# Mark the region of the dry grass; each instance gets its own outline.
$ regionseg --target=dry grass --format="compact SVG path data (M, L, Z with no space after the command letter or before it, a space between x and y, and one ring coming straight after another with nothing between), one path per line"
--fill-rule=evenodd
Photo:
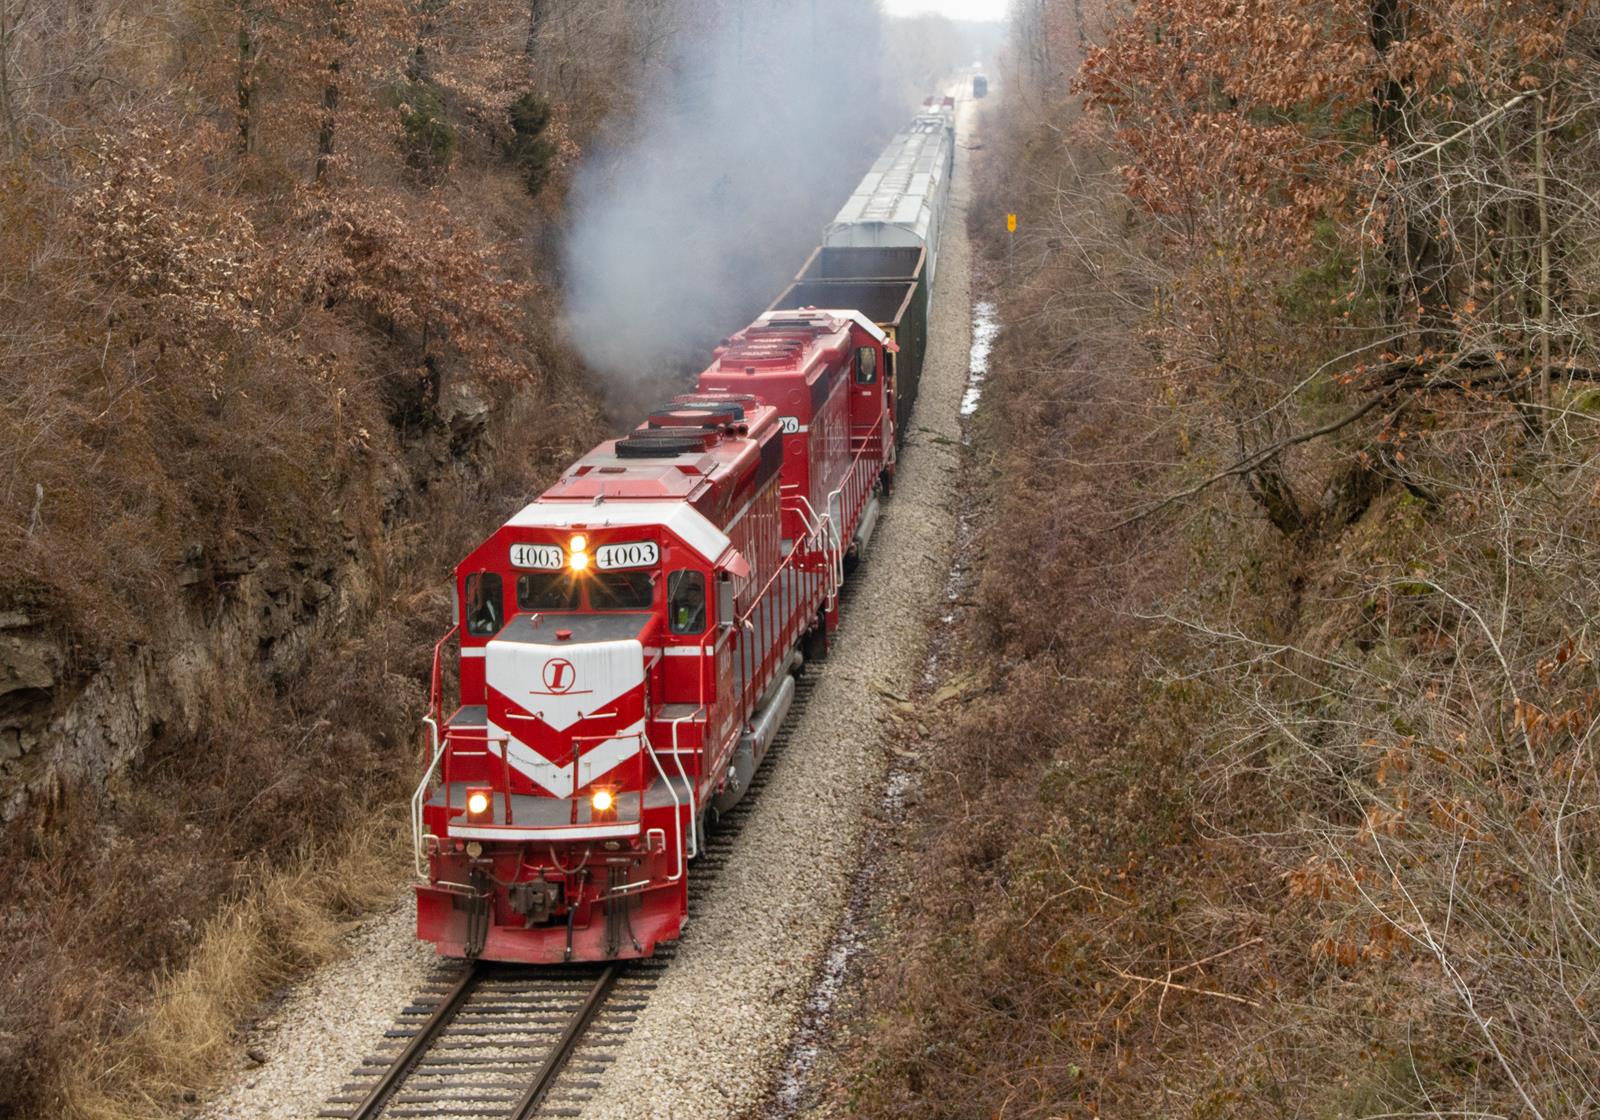
M136 1017L128 1031L96 1048L64 1072L62 1115L78 1120L158 1120L217 1080L218 1072L236 1062L238 1024L256 1011L267 996L307 970L335 958L354 918L391 899L410 870L407 824L397 812L365 818L318 848L305 847L283 862L264 864L247 873L243 896L206 922L186 965L158 981L145 1013Z

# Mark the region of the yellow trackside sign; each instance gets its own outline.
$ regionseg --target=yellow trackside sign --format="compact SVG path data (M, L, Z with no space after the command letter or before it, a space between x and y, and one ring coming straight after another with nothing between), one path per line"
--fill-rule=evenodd
M1008 232L1015 233L1017 226L1017 217L1015 213L1008 213L1006 217L1006 225Z

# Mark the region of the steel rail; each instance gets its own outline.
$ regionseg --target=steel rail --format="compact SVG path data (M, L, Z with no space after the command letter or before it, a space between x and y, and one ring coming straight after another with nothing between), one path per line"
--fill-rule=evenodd
M351 1114L351 1120L376 1120L389 1099L410 1074L418 1061L481 982L486 972L482 962L474 962L464 972L460 979L442 999L366 1097Z
M584 1003L569 1021L555 1044L545 1058L533 1082L510 1114L512 1120L530 1120L539 1108L606 999L622 970L621 962L612 962L601 972Z

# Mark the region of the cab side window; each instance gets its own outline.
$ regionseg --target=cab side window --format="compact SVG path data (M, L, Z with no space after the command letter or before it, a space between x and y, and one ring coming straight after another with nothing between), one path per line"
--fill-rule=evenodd
M500 574L489 572L473 572L466 577L464 598L466 606L466 620L468 632L476 637L492 636L500 630L504 616L502 580Z
M862 385L871 385L877 380L877 352L875 348L869 347L861 347L856 350L856 383Z
M704 573L694 570L680 570L670 573L668 580L668 615L671 632L676 635L697 635L704 631L707 623Z

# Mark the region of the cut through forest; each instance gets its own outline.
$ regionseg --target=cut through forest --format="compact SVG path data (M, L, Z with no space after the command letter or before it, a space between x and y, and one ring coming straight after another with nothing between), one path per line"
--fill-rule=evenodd
M971 156L973 287L1000 325L962 455L970 585L936 667L985 666L896 701L915 780L862 968L816 1069L825 1113L870 1117L1580 1117L1600 1115L1600 647L1600 139L1600 17L1586 0L1013 0ZM452 622L451 567L577 455L626 424L779 290L887 134L974 57L950 21L841 0L228 0L224 3L0 0L0 676L0 1114L118 1120L181 1114L241 1063L241 1031L283 988L339 954L351 927L404 889L404 804L414 782L433 644Z
M229 0L225 3L0 0L0 525L0 820L10 855L0 872L0 1114L104 1118L174 1116L244 1060L240 1031L288 983L341 953L350 925L406 888L403 808L415 782L432 644L450 625L453 564L581 453L669 393L720 336L749 320L794 272L834 204L936 78L958 64L949 25L937 19L887 20L874 5L817 0L800 35L788 5L724 0ZM624 336L626 293L601 288L609 319L584 324L574 305L588 229L671 184L680 213L714 214L727 239L686 257L715 280L688 335L663 342L621 380L596 364L598 335ZM682 146L650 141L690 135L698 164L750 168L749 177L685 175ZM752 158L760 118L789 126L790 147ZM791 85L806 66L828 79L802 100ZM635 246L670 256L670 230Z

